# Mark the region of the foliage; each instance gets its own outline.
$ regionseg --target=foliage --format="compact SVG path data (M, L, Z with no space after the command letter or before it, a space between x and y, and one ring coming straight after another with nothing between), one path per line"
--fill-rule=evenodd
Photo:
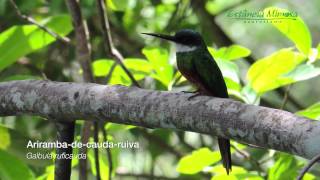
M269 6L270 5L278 6L280 1L271 2L257 6L253 3L244 3L240 0L225 1L219 0L205 0L190 4L190 0L164 0L160 1L148 0L144 1L134 0L106 0L108 13L115 45L124 56L124 64L143 88L150 89L180 91L189 91L195 88L180 75L175 65L174 49L167 43L142 36L140 32L155 32L172 33L182 28L190 28L201 32L208 46L208 50L212 54L221 70L230 96L245 103L259 105L262 100L267 100L266 96L275 94L277 90L288 85L303 86L301 91L292 88L291 93L308 108L295 107L289 102L285 109L315 120L320 120L320 104L314 95L320 82L311 79L319 76L320 43L316 42L319 38L318 33L311 34L309 29L316 28L312 26L312 19L305 11L299 11L299 16L292 20L285 15L292 10ZM104 127L108 132L108 140L113 142L128 141L136 141L140 143L140 149L136 151L131 149L112 149L113 172L109 172L109 166L105 150L100 149L101 172L104 180L120 172L131 174L146 174L151 172L155 176L176 177L180 179L201 179L208 174L212 180L223 179L268 179L273 180L294 179L305 161L295 156L264 149L258 149L232 142L237 149L232 149L232 155L237 165L232 167L232 172L228 177L221 164L219 152L216 148L215 138L188 132L175 132L168 130L148 130L132 126L109 123ZM42 79L45 74L50 80L63 81L80 81L82 71L75 57L74 34L71 20L63 0L45 1L16 1L23 13L32 15L40 23L61 36L67 36L72 40L71 45L66 45L38 27L21 21L6 1L0 0L0 82L25 79ZM25 156L29 150L25 147L28 140L52 141L55 137L53 125L38 117L23 116L0 118L0 179L53 179L54 171L53 160L28 160ZM130 78L117 62L103 51L103 41L97 16L95 2L90 0L81 1L82 11L88 23L92 48L92 69L97 82L103 84L113 84L132 85ZM284 19L279 23L273 22L270 16L262 16L270 23L262 23L257 26L227 19L223 13L229 8L236 11L235 5L241 9L260 9L267 14L272 10L283 14L279 17ZM96 174L93 152L89 150L88 157L90 164L90 178ZM316 179L320 174L319 170L312 170L304 179ZM279 109L278 96L272 96L270 106ZM74 159L72 179L77 179L78 161ZM78 122L76 128L77 141L79 139L82 122ZM265 41L276 37L276 43L266 45ZM236 40L236 35L244 32L242 40ZM236 43L227 41L225 36L231 36ZM317 2L308 2L310 7L317 7ZM247 63L247 59L256 59L252 65ZM50 152L54 150L33 150L37 152ZM297 10L302 5L291 3ZM291 6L289 2L281 2L282 5ZM250 32L245 32L245 27L251 27ZM221 30L229 32L224 34L218 34ZM259 36L255 31L260 31L264 35ZM76 148L74 154L79 153Z

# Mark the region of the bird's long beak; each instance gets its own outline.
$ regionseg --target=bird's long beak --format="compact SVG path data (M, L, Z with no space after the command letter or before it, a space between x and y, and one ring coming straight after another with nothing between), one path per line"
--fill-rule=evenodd
M175 42L176 40L174 36L166 35L162 34L148 33L140 33L143 34L159 38L166 40Z

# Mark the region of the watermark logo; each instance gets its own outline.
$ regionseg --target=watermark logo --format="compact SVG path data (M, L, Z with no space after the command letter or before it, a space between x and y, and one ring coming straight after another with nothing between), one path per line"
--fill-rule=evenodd
M297 20L299 14L295 11L285 11L277 9L256 10L250 10L244 9L242 10L231 10L227 12L226 16L229 18L242 21L245 23L280 23L288 20L293 21Z

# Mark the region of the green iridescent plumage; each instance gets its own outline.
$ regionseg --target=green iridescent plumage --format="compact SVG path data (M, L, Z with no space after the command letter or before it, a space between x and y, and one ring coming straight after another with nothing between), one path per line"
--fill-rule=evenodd
M225 83L221 72L217 64L207 49L206 45L200 34L192 30L180 30L173 36L159 34L149 33L142 33L163 39L171 41L175 43L177 48L177 64L178 68L182 75L192 83L199 88L198 92L202 95L212 96L217 97L224 98L228 98L227 88ZM228 174L231 169L232 164L231 160L230 145L230 141L227 139L218 136L218 143L224 167L225 167Z

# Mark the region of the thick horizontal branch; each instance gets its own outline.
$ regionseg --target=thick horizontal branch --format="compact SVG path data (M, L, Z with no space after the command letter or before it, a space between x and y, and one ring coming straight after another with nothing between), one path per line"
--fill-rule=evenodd
M16 81L0 83L0 116L4 116L24 114L38 115L52 119L80 119L89 120L94 119L102 121L108 120L115 123L128 124L151 128L168 128L216 135L229 138L241 142L278 150L301 156L310 159L320 153L320 122L297 116L289 112L263 107L245 104L229 99L214 98L206 96L199 96L189 100L187 99L193 94L156 91L140 89L135 87L130 88L122 86L108 86L86 83L70 83L46 81L39 81L32 80L28 81Z

